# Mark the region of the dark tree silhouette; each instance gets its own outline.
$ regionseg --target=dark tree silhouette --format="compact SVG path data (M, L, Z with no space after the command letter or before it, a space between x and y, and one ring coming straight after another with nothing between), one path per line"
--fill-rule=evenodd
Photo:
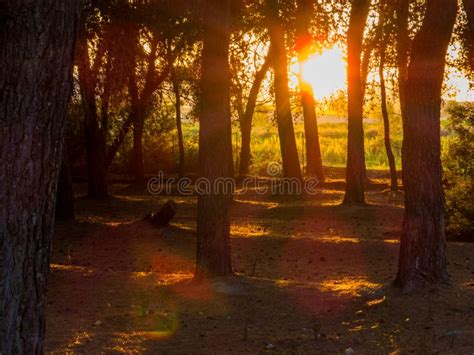
M385 75L385 49L383 49L380 55L379 74L380 83L381 87L381 108L383 120L384 128L384 142L388 159L390 172L390 187L391 191L398 191L398 178L396 168L395 158L392 149L391 145L390 132L390 123L388 111L387 106L387 95Z
M251 160L251 134L253 117L257 103L258 96L263 82L271 65L272 53L271 54L272 49L270 48L267 54L264 62L261 67L257 72L253 81L247 101L244 113L240 119L241 135L242 136L240 157L239 174L242 176L248 174Z
M288 83L288 70L286 40L285 32L279 12L280 10L280 5L278 0L266 0L267 22L272 50L272 64L274 72L274 84L276 115L283 166L283 170L285 177L302 179L301 169L299 161L290 102L290 95Z
M375 35L371 38L368 39L364 45L361 62L361 70L360 68L361 76L361 87L362 99L364 103L367 89L367 82L369 74L371 67L371 60L373 57L377 48L377 45L379 42L382 34L381 31L376 31ZM364 156L363 177L366 184L370 182L367 175L367 167L365 163L365 158Z
M381 108L383 120L384 132L384 142L389 164L391 181L390 186L391 191L398 191L398 179L395 160L391 145L390 132L390 123L387 105L387 94L385 74L386 56L388 41L385 25L385 17L386 19L385 11L387 11L385 4L381 3L378 31L380 32L379 55L379 72L381 99Z
M184 175L185 153L184 142L183 138L182 125L181 103L180 82L177 72L176 68L174 66L171 71L171 78L174 96L175 102L176 124L178 140L179 158L178 169L180 178Z
M446 250L443 189L440 153L440 124L441 92L446 62L446 55L457 13L457 0L428 0L426 12L422 26L413 40L406 84L405 108L403 113L404 129L404 141L402 154L404 190L405 194L405 211L400 249L399 266L396 285L406 290L412 290L430 284L449 281L446 266Z
M154 99L162 85L169 77L175 61L192 37L189 32L194 32L189 29L183 2L177 2L173 5L165 1L157 1L153 2L142 2L136 9L139 26L139 39L132 45L140 47L140 39L148 42L150 53L141 61L146 63L146 70L139 70L139 59L136 55L133 67L138 69L129 77L135 88L130 90L132 105L135 109L133 127L133 145L131 155L131 171L137 183L145 183L145 168L143 140L147 122L153 109ZM142 77L138 77L137 73L142 73Z
M229 211L232 200L232 191L216 183L218 179L233 177L232 140L230 105L230 85L229 52L231 12L231 0L208 0L204 3L203 34L203 48L202 52L199 151L199 170L200 176L208 181L211 187L209 193L199 195L198 200L196 277L200 278L204 276L224 276L232 274L230 242L230 222Z
M309 57L312 39L309 29L311 22L311 17L314 11L314 0L297 0L298 9L296 18L297 28L297 37L296 44L300 69L299 82L304 121L306 144L306 155L307 159L306 174L309 176L316 176L320 181L324 180L322 160L315 103L313 88L310 83L306 82L301 74L302 70L302 65Z
M64 143L62 160L58 182L57 194L56 201L56 220L64 221L73 220L75 219L75 199L74 194L70 160L67 148L67 142Z
M0 152L1 156L0 175L0 354L43 354L43 341L45 329L45 306L51 242L53 231L57 181L60 168L67 105L71 90L72 76L73 49L77 31L80 0L44 0L30 1L19 0L3 2L0 26Z
M76 61L81 97L81 102L84 115L84 123L88 184L88 196L97 199L103 199L108 197L107 180L107 171L132 124L134 116L131 114L124 122L113 142L108 150L107 140L111 126L110 104L113 97L124 85L125 78L115 68L122 65L123 58L119 58L118 53L123 46L124 41L118 43L118 39L122 33L118 29L124 27L116 13L128 12L129 8L120 3L114 5L108 4L103 8L95 7L96 3L91 3L82 10L82 26L76 56ZM92 39L96 39L96 50L91 44ZM102 21L100 26L96 26L99 17ZM130 45L127 49L134 48Z
M161 35L163 24L150 30L149 43L150 49L149 53L143 53L140 48L140 31L153 21L142 13L161 13L161 9L154 4L139 4L138 8L125 1L114 3L97 3L85 8L83 19L84 25L78 48L77 62L83 109L85 118L86 149L88 176L88 195L93 198L102 199L107 197L107 172L129 131L133 129L133 145L131 157L132 174L138 182L144 182L143 138L145 122L152 105L152 100L156 92L169 75L176 53L170 53L164 61L163 68L158 69L158 47L164 40ZM108 142L111 128L118 125L111 121L113 108L110 103L126 89L128 89L130 106L128 115L119 126L113 140ZM98 21L102 26L97 26Z
M150 53L147 59L147 70L145 78L145 82L141 91L138 88L137 78L135 72L131 73L129 81L129 91L131 99L132 116L134 117L133 126L133 145L131 159L132 172L137 183L143 183L145 179L144 159L143 150L143 138L145 122L152 108L152 99L155 93L169 76L176 58L176 53L169 53L166 64L159 74L156 67L157 55L157 47L158 43L155 39L152 43Z
M366 175L365 170L364 135L363 122L363 105L364 101L362 85L363 81L361 75L361 59L364 29L365 28L370 7L370 0L353 0L347 38L348 48L348 145L346 175L346 186L345 190L344 203L353 203L360 204L365 203L364 187Z
M107 114L103 106L102 115L99 116L95 94L99 72L99 65L96 64L91 67L90 63L90 55L88 47L86 34L84 30L78 44L77 57L77 61L84 119L87 164L88 184L88 193L89 197L100 199L105 199L108 195L106 177L107 173L106 158L106 137L107 131L106 116ZM96 63L102 59L97 57ZM105 81L110 80L107 75ZM105 49L101 48L99 52Z

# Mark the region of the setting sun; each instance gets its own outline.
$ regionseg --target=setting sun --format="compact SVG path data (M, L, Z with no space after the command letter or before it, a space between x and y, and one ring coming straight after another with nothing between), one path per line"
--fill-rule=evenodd
M322 99L329 96L339 90L345 89L346 85L346 63L344 58L344 54L342 49L338 47L334 47L325 51L321 54L312 55L303 65L303 77L307 82L311 84L314 90L315 97L318 99Z

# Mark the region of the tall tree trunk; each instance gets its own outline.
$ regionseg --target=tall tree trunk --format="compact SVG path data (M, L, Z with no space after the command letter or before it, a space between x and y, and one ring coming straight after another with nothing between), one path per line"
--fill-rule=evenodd
M178 140L179 158L179 166L178 168L180 178L184 175L185 159L185 153L183 135L182 129L181 106L180 83L176 73L175 67L171 71L171 76L173 88L175 99L176 123Z
M302 179L301 169L299 161L295 135L291 110L290 97L288 82L288 70L287 53L285 37L285 31L279 15L279 4L278 0L266 0L268 14L267 19L273 58L272 63L274 71L274 86L275 96L276 114L283 166L284 176L288 178L295 178Z
M384 71L385 69L385 46L383 43L382 45L380 57L379 74L381 89L381 109L383 118L384 128L384 141L388 160L389 164L391 181L390 187L391 191L398 191L398 180L396 168L395 160L391 145L390 132L390 124L388 111L387 106L387 97L385 75Z
M457 0L428 0L426 13L422 26L413 41L406 85L406 104L404 112L404 140L402 153L404 189L405 193L405 210L400 249L399 266L396 285L408 291L430 284L449 281L446 266L446 250L443 191L440 152L440 123L441 93L448 47L457 13Z
M62 159L58 183L56 202L56 220L64 221L71 220L75 220L74 206L75 202L72 177L71 172L70 160L67 148L67 142L64 142Z
M311 15L313 14L314 0L298 0L297 31L297 46L300 71L299 80L301 99L303 110L306 145L306 155L307 159L306 174L309 176L316 176L320 181L324 180L322 160L315 103L314 94L311 84L305 81L302 72L303 64L309 57L312 39L309 31Z
M352 203L361 204L365 203L364 189L365 179L365 161L364 140L363 117L363 110L364 100L362 87L361 66L361 59L364 29L365 29L370 6L370 0L353 0L347 39L348 43L348 146L344 203Z
M230 105L230 75L229 60L230 25L231 17L230 11L231 0L207 0L205 4L201 77L201 99L199 147L199 168L200 176L208 181L211 187L209 193L198 195L196 278L209 277L232 275L231 258L230 231L230 221L229 212L232 201L232 191L226 191L222 188L215 188L217 180L231 178L233 174L232 139Z
M248 97L245 111L241 120L240 119L241 133L241 146L240 157L239 174L243 176L247 175L249 171L251 158L251 138L252 122L261 86L266 76L271 65L271 53L272 49L270 48L266 56L265 61L259 71L257 72Z
M90 67L87 39L84 34L78 44L78 53L77 57L80 88L85 121L84 126L86 151L88 182L88 195L90 198L101 199L107 198L108 195L106 177L107 173L106 164L106 136L104 130L100 128L95 92L95 81L93 77L93 73Z
M71 0L54 1L50 0L25 1L19 0L2 2L2 21L0 25L0 134L0 328L0 354L43 354L46 295L51 243L53 232L57 182L60 166L67 105L71 89L73 50L77 29L80 2Z
M400 105L402 113L404 112L405 106L406 89L405 89L407 77L409 55L411 43L408 26L409 18L409 12L410 0L397 0L396 7L397 49L397 59L398 75L399 95Z

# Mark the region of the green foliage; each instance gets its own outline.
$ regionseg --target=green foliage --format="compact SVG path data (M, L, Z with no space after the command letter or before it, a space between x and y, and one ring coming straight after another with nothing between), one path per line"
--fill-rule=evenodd
M474 24L470 23L467 15L467 11L464 7L459 12L457 21L453 35L453 40L458 45L457 49L458 53L452 64L470 80L471 86L474 82L474 73L472 66L474 62L473 56L474 52L474 43L471 38L474 38Z
M474 103L451 103L448 108L449 117L448 126L452 134L444 142L445 147L443 156L444 176L446 198L447 220L447 228L449 233L454 236L461 238L469 238L474 242L474 205L472 201L474 194Z

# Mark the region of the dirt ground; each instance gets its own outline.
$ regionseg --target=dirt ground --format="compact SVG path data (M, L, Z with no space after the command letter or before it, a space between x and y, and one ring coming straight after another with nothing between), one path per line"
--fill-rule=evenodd
M96 354L101 353L331 353L340 354L431 353L474 354L474 244L453 243L448 244L449 270L452 280L452 287L438 287L410 295L404 295L390 286L397 269L398 242L403 212L400 196L389 196L382 185L376 185L368 193L369 204L365 207L340 206L343 194L341 181L331 180L315 195L294 202L268 195L260 196L253 192L237 195L232 212L232 254L235 276L228 280L215 280L197 284L192 281L194 267L195 239L196 197L172 196L155 196L124 184L111 186L113 197L107 201L99 202L77 197L77 222L58 224L54 242L47 312L47 352ZM170 227L159 229L141 220L148 212L157 210L169 198L178 204L178 212ZM85 185L76 185L78 197L84 194Z

